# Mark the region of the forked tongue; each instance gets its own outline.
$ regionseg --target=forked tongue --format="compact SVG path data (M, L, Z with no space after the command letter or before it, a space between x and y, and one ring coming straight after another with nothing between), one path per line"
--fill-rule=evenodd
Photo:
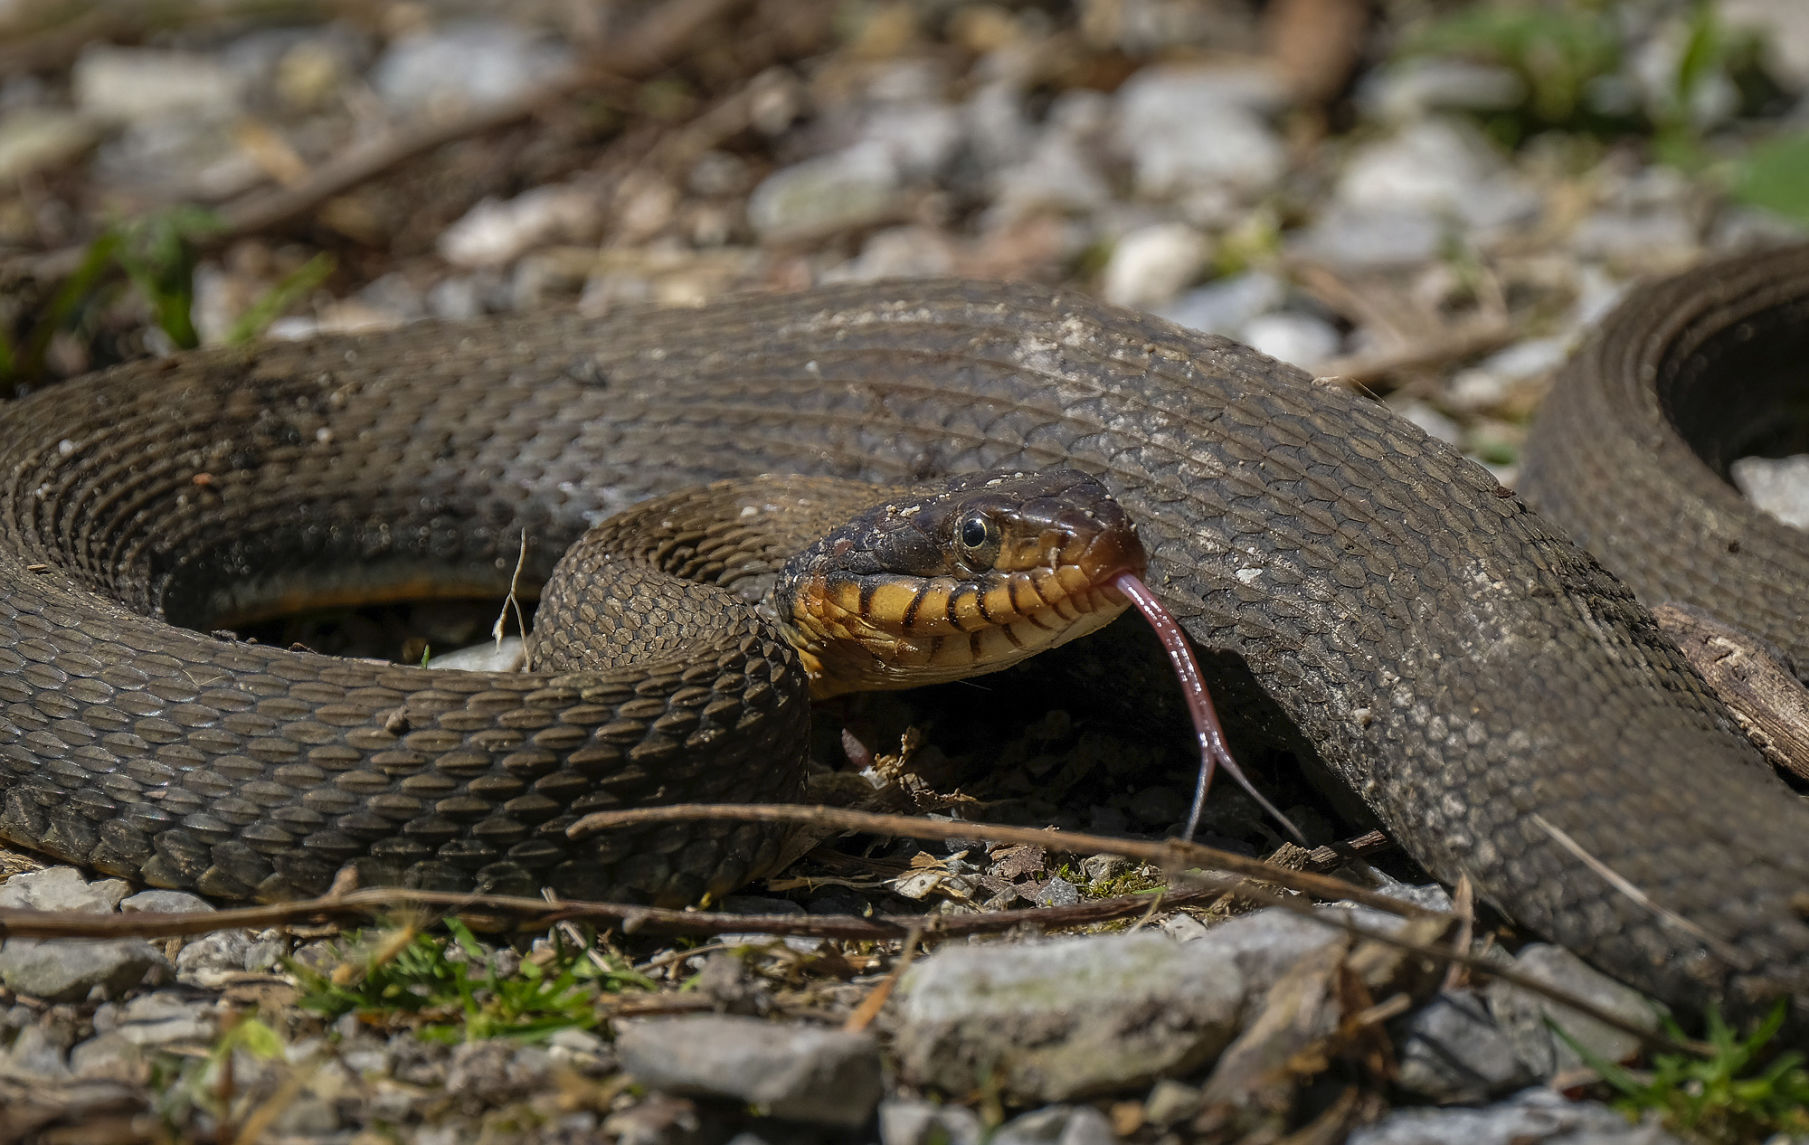
M1220 766L1299 843L1306 845L1301 831L1254 786L1229 752L1216 712L1191 647L1181 627L1153 593L1134 573L1124 572L1115 577L1112 585L1134 604L1151 625L1167 653L1179 679L1197 733L1202 756L1194 798L1183 837L1193 839L1215 769Z

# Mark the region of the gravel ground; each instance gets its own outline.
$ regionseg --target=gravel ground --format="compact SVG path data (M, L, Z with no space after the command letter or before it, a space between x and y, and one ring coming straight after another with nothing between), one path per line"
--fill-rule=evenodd
M851 280L961 275L1068 283L1354 384L1511 482L1526 425L1554 367L1629 282L1722 251L1798 238L1809 216L1809 9L1795 0L1493 6L1428 0L1089 0L1076 4L686 0L666 4L202 2L150 6L0 0L0 397L174 347L565 305L589 311ZM1637 1059L1640 1039L1483 975L1456 974L1285 909L1254 911L1196 892L1077 936L1026 922L999 936L907 942L748 933L676 941L611 925L480 935L395 912L352 934L328 925L230 928L184 938L8 939L0 948L0 1142L206 1141L1063 1142L1227 1140L1659 1143L1692 1131L1617 1112L1560 1026L1597 1062ZM1103 711L1056 695L1004 730L960 689L848 705L822 720L825 761L842 725L876 746L896 806L1156 839L1184 815L1190 778L1185 717ZM830 844L722 909L792 921L881 913L935 921L1009 909L1076 907L1156 887L1154 867L976 839L921 845L863 839ZM212 909L194 896L133 886L0 855L0 905L138 917ZM283 637L410 661L487 631L489 616L427 608L317 620ZM1639 997L1482 913L1471 949L1649 1030L1656 1018ZM1244 855L1278 850L1259 813L1227 788L1202 837ZM1274 760L1259 760L1277 797L1320 844L1356 833ZM1407 903L1449 911L1446 892L1387 854L1352 875ZM1441 941L1443 925L1344 904L1330 917L1418 942ZM1761 466L1750 482L1790 508L1800 486Z

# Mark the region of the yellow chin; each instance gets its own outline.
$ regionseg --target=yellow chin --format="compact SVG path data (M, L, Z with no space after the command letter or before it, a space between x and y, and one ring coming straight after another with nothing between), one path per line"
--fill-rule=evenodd
M790 627L812 681L813 696L818 699L855 691L904 689L960 679L1006 669L1030 656L1098 630L1124 612L1129 603L1114 589L1081 584L1072 592L1067 584L1045 583L1034 597L1037 607L1023 611L1010 606L1011 589L1001 586L988 591L984 608L972 584L937 577L916 589L885 583L873 588L864 614L825 593L801 592ZM1068 579L1044 572L1051 582ZM1027 604L1027 592L1014 594Z

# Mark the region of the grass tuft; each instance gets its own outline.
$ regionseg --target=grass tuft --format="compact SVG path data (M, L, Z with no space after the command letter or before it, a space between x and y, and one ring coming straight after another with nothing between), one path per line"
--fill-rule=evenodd
M653 982L612 957L568 940L556 929L548 946L526 958L511 973L499 973L496 960L461 921L449 919L444 922L448 935L406 933L391 941L366 942L348 935L348 962L332 974L292 963L291 968L303 988L299 1006L330 1019L352 1012L373 1023L387 1023L400 1018L416 1023L416 1035L430 1041L453 1042L505 1037L529 1041L543 1039L562 1029L590 1029L601 1021L595 1003L601 994L655 988Z
M1713 1011L1706 1016L1708 1053L1701 1056L1677 1053L1655 1054L1648 1070L1633 1070L1600 1058L1556 1026L1552 1029L1617 1093L1613 1106L1632 1116L1657 1113L1669 1128L1691 1134L1706 1142L1731 1145L1762 1140L1772 1135L1809 1133L1809 1069L1801 1052L1772 1047L1785 1021L1786 1007L1782 1001L1750 1035L1742 1036ZM1667 1017L1665 1030L1678 1040L1686 1040L1682 1030Z

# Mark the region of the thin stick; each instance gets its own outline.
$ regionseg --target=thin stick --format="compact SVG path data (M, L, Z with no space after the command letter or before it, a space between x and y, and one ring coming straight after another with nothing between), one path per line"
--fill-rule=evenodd
M774 804L678 804L592 813L567 828L568 838L581 839L602 830L641 824L709 820L799 823L838 830L858 831L922 839L979 839L1000 843L1024 843L1070 853L1110 853L1176 870L1192 866L1209 866L1324 899L1354 901L1388 913L1411 917L1439 914L1334 877L1272 866L1264 861L1180 839L1142 841L1095 834L962 821L951 822L818 806Z
M567 901L551 904L540 898L374 888L344 894L284 903L208 911L114 914L0 908L0 939L17 937L51 939L190 936L238 928L261 928L377 918L399 911L429 909L444 914L470 914L514 921L518 929L546 930L566 920L619 926L626 933L713 937L725 933L756 933L879 942L907 937L922 915L862 917L849 915L783 916L678 910L609 902ZM1142 913L1150 900L1145 893L1063 907L1039 907L987 913L948 916L939 923L937 932L949 935L985 934L1030 925L1050 929L1087 925ZM1197 904L1224 892L1221 888L1176 892L1169 901Z

